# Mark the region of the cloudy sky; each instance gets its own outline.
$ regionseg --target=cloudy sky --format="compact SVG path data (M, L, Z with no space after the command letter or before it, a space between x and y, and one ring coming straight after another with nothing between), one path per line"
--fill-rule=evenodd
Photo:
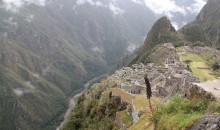
M165 15L171 19L171 20L176 18L173 16L179 14L177 15L185 16L190 14L194 14L194 15L198 14L201 9L206 3L207 0L186 0L182 1L176 0L129 0L131 1L135 4L139 4L144 5L157 15ZM75 4L74 9L81 6L85 4L88 4L92 6L108 8L113 14L114 15L119 15L125 13L125 11L119 7L118 8L117 1L119 0L111 0L103 2L102 0L72 0ZM35 4L39 6L44 6L47 4L48 0L2 0L3 4L3 8L4 6L6 10L16 12L18 11L20 7L25 6L23 5ZM176 21L171 21L177 30L180 26L183 26L185 22L180 23Z
M179 13L183 15L185 15L188 13L198 13L205 4L206 3L205 0L187 0L185 1L189 1L190 4L187 6L179 5L174 1L176 0L130 0L134 2L134 4L141 4L145 5L150 9L156 14L164 14L168 16L169 17L173 17L173 13ZM76 0L76 5L79 6L85 4L89 4L93 6L100 6L109 8L114 14L120 14L124 13L124 11L118 7L117 8L116 1L118 0L109 0L109 2L107 5L105 1L105 5L101 0ZM20 7L21 7L26 4L35 4L40 6L44 6L46 4L46 0L2 0L6 9L9 10L15 10Z
M45 6L46 2L46 0L2 0L3 4L3 5L5 8L5 9L10 11L17 12L19 8L25 5L26 3L26 5L31 4L35 4L39 6Z
M144 0L144 4L149 8L156 14L165 14L169 17L170 17L174 16L171 14L175 13L179 13L183 15L186 15L188 13L198 13L201 9L206 3L204 0L191 0L189 5L187 6L179 5L173 0ZM140 3L141 0L132 0L134 1L138 1Z

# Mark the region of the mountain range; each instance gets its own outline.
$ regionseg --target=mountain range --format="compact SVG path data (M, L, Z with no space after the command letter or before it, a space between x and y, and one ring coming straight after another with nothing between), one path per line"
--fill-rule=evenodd
M153 25L142 45L131 54L121 59L114 74L107 77L98 83L93 85L90 90L79 97L77 104L70 117L68 122L64 126L63 130L80 129L127 129L132 130L159 129L185 129L189 130L210 129L220 129L219 125L220 119L218 87L219 85L220 64L219 55L219 18L220 0L209 0L195 19L178 30L177 31L168 17L160 17ZM149 88L145 87L150 87L153 96L149 99L148 96ZM149 83L147 83L146 74L149 79Z
M23 0L14 1L0 0L0 97L0 125L0 129L6 130L19 129L37 129L55 129L63 119L63 115L67 108L68 98L83 89L82 86L89 80L103 74L108 73L118 60L126 55L131 53L142 44L145 36L157 18L167 13L171 18L177 20L175 22L182 26L183 24L184 9L190 6L190 1L181 3L176 0L175 10L177 6L177 11L173 12L162 10L160 14L156 14L151 6L145 3L132 0L102 1L79 0L75 1L66 0L64 1L55 0L27 1ZM186 13L184 22L189 22L195 17L196 13Z

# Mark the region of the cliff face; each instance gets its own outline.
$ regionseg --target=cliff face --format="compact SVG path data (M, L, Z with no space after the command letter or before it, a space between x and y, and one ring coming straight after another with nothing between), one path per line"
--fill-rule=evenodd
M194 43L197 42L203 42L205 45L214 47L218 48L220 46L219 43L220 40L219 35L219 31L220 23L219 25L220 13L220 1L218 0L209 0L207 3L200 12L199 14L193 22L187 25L180 29L180 31L183 35L184 38L190 42Z
M208 0L207 4L205 5L196 18L194 22L194 23L199 24L207 24L212 21L212 22L216 22L219 21L220 15L219 16L220 7L219 9L220 1L218 0Z

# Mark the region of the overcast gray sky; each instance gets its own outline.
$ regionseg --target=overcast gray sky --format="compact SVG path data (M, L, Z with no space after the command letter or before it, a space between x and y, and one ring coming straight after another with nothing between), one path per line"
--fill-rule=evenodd
M187 7L180 6L176 4L174 0L130 0L137 4L144 4L154 12L157 14L165 14L171 17L172 17L172 13L176 13L176 12L180 13L184 15L188 13L189 11L192 13L198 13L204 5L206 3L205 0L193 0L191 1L191 5ZM10 9L13 10L20 7L24 5L24 3L31 4L35 4L40 6L44 6L46 4L46 0L2 0L6 8L10 10ZM81 5L87 3L94 6L103 6L107 7L111 10L116 12L116 14L121 13L123 13L123 11L115 5L114 6L114 2L117 0L109 0L109 5L106 5L102 3L102 0L76 0L77 5Z
M184 15L191 14L197 14L206 3L205 0L189 0L183 1L190 3L186 6L182 5L178 5L174 0L129 0L131 1L135 4L139 4L144 5L148 8L152 10L155 14L161 15L165 15L169 17L170 18L172 18L174 14L178 13L184 16ZM75 4L76 5L72 8L75 8L84 4L89 4L92 6L103 7L108 8L111 12L112 10L113 15L117 15L122 14L125 12L124 10L117 6L116 1L118 0L109 0L109 2L105 2L105 3L101 0L73 0L73 1ZM21 7L25 5L26 4L35 4L40 6L44 6L47 4L48 0L2 0L6 9L7 10L15 12ZM175 23L173 20L173 25L174 25L177 30L179 27L178 23ZM51 1L53 0L49 0Z

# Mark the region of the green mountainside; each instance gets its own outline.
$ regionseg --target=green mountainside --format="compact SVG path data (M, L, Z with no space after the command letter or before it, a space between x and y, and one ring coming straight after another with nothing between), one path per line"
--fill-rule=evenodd
M96 77L109 72L113 65L122 57L132 52L141 43L143 38L157 17L151 10L140 4L134 4L132 1L122 0L115 1L117 5L111 5L115 2L106 0L102 1L104 6L91 4L91 1L83 1L87 3L81 5L78 1L67 0L63 1L59 0L48 0L45 5L29 4L30 1L24 0L24 4L17 8L14 2L8 7L4 5L4 1L0 1L0 104L0 130L55 130L62 120L67 109L68 99L82 90L84 85L88 81ZM107 91L110 85L114 85L115 81L110 80L93 89L79 98L78 105L70 120L64 128L90 128L97 129L98 125L101 129L106 127L110 129L118 129L114 121L116 117L124 122L128 126L132 126L131 117L128 113L126 107L130 105L130 101L122 102L120 97L111 95L111 91ZM159 46L160 43L172 42L176 47L183 43L179 35L166 17L162 17L154 25L140 50L138 48L132 57L128 57L122 64L127 63L132 60L132 63L141 62L145 63L154 62L159 65L162 65L165 59L176 53L163 46ZM133 97L129 95L125 94L128 97L134 98L138 108L147 103L142 101L142 96ZM114 93L124 93L116 89ZM154 51L158 54L156 56L152 55ZM72 126L71 120L77 124ZM140 127L138 124L132 127ZM95 122L100 125L91 124ZM154 99L159 102L161 99ZM13 10L9 10L10 6ZM180 17L177 21L181 21Z
M129 16L115 15L108 8L100 7L95 7L88 4L74 8L77 1L65 0L67 1L54 0L51 2L47 2L45 6L40 6L33 4L26 4L19 8L15 12L5 9L2 0L0 3L0 64L1 71L0 102L0 129L6 130L19 129L35 130L43 129L48 130L56 128L62 120L64 112L66 111L69 97L83 89L82 86L90 79L108 72L118 59L124 56L128 53L127 47L131 44L140 43L139 39L145 34L145 29L138 27L131 26L135 21L127 22ZM142 12L144 18L139 22L143 23L147 15L143 12L144 6L141 6L138 12ZM131 3L123 9L130 9ZM148 28L152 22L150 22L144 27ZM130 15L135 15L130 12Z
M137 50L136 54L135 52L136 56L130 64L139 63L137 62L147 63L152 62L156 63L156 61L151 58L150 54L155 52L154 51L158 48L158 45L165 43L172 43L177 46L178 46L181 44L183 44L183 40L181 39L176 31L170 22L167 17L163 17L161 18L155 22L155 23L148 34L143 44L139 49L139 53ZM162 55L166 57L169 57L170 54L165 53L166 51L167 50L159 52ZM163 50L162 47L161 50Z
M209 0L207 3L196 18L192 23L190 23L182 28L181 27L180 31L183 35L184 38L188 41L193 43L196 42L201 42L205 44L207 46L211 46L217 48L219 48L219 44L220 40L219 35L219 29L220 25L219 21L220 17L220 1L218 0Z

